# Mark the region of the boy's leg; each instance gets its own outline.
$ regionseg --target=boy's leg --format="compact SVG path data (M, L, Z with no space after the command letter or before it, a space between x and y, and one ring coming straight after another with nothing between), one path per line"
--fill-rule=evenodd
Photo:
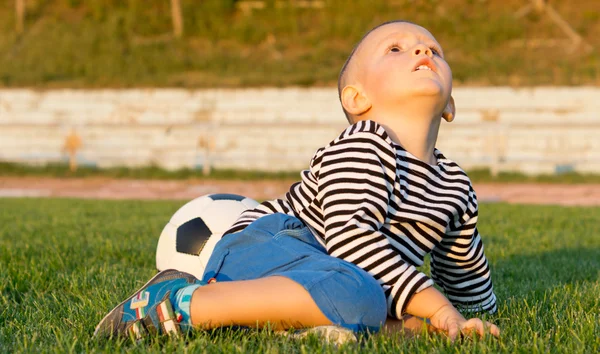
M206 284L196 279L192 275L174 270L166 270L158 274L131 296L116 307L101 320L95 331L94 336L108 336L129 334L139 337L152 332L178 334L182 329L191 328L190 324L196 327L205 329L235 325L252 327L272 324L274 329L283 329L327 325L332 324L321 312L309 294L302 286L291 280L284 277L276 276L252 280ZM190 288L193 290L191 301L180 295ZM185 321L186 313L190 313L191 318Z
M200 287L195 290L191 301L191 318L193 326L204 329L235 325L252 327L257 326L262 327L269 323L275 330L331 325L331 321L323 314L309 293L299 284L285 277L279 276L270 277L243 281L217 282Z
M385 296L381 287L374 278L363 270L352 264L331 256L300 220L286 214L271 214L258 219L240 233L225 236L217 245L206 267L203 280L207 282L213 278L218 281L200 289L196 289L192 297L189 313L192 325L209 328L230 324L255 326L270 322L279 329L321 326L334 324L356 332L378 330L385 320L387 310Z
M320 326L334 324L356 332L378 330L385 320L387 310L385 296L381 287L374 278L363 270L354 265L329 255L325 249L302 222L291 216L283 214L271 214L256 220L242 232L225 236L217 245L206 267L203 280L207 282L213 278L218 281L200 289L195 289L189 311L192 325L209 328L229 324L254 326L270 322L278 328L296 328Z

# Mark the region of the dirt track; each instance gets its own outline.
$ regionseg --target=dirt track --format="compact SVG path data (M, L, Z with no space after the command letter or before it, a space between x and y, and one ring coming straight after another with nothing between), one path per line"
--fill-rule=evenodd
M204 194L213 193L231 193L244 195L256 199L269 199L282 196L294 181L227 181L219 180L185 181L131 180L98 178L66 179L27 177L0 177L0 197L63 197L109 199L173 199L188 200ZM600 206L600 184L574 185L544 184L474 184L478 199L483 202L501 202L531 204L583 205L592 206Z

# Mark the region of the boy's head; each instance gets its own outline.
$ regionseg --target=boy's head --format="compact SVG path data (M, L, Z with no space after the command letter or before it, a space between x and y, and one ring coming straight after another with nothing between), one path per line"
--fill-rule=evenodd
M417 103L426 110L430 109L433 114L437 114L450 122L454 115L454 103L451 96L452 84L452 73L444 58L441 47L430 32L418 25L404 21L391 21L378 26L368 32L355 47L341 70L338 81L338 93L345 114L350 124L362 119L367 112L376 110L379 115L382 111L393 112Z

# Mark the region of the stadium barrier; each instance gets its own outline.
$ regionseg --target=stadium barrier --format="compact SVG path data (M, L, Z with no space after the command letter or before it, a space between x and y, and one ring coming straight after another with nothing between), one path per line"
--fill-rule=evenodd
M166 89L136 90L0 90L0 161L39 164L67 162L71 154L77 164L101 167L127 166L134 167L153 165L167 169L194 168L208 173L211 168L221 168L275 171L290 171L306 168L315 150L335 137L347 124L340 109L335 89L327 88L301 89L204 90L193 91ZM500 88L456 88L454 93L458 107L457 120L450 124L442 123L437 147L465 168L489 168L492 172L511 171L527 173L600 172L600 123L597 118L600 88L542 88L522 89Z

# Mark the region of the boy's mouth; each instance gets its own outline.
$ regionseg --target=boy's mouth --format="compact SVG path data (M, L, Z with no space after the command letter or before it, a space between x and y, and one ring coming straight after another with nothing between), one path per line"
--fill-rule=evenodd
M413 72L424 70L427 70L431 71L436 72L434 63L433 62L429 57L424 57L417 62L413 70Z

